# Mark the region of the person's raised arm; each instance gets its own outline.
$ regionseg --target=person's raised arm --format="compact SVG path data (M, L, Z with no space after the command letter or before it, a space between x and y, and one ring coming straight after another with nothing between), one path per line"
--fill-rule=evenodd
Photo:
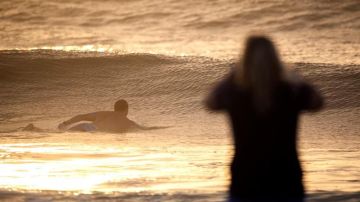
M204 103L207 109L215 111L222 110L225 108L228 103L228 94L227 96L230 87L232 84L233 77L231 74L229 77L229 75L226 77L215 86L215 87L210 93L205 100Z
M86 114L83 114L75 116L68 120L61 123L58 127L59 129L63 129L68 126L75 123L82 121L95 121L96 117L96 113L90 113Z
M324 105L324 101L323 97L319 91L315 88L313 88L310 93L311 93L310 96L308 105L308 109L312 111L317 111L323 108Z
M294 71L288 71L287 74L287 79L292 83L296 90L297 96L297 98L299 105L300 110L315 111L317 111L323 108L324 104L324 99L319 90L314 86L305 80L301 75Z
M300 98L301 104L302 104L301 109L309 111L317 111L323 108L324 104L324 100L320 92L313 86L309 84L306 84L302 86L299 98Z

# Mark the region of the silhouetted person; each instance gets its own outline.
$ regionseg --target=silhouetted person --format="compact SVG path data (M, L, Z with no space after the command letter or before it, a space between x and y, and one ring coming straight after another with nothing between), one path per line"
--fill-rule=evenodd
M207 107L212 110L221 110L226 111L230 118L232 127L235 149L231 167L230 201L303 201L304 195L304 189L302 181L302 171L297 154L296 141L298 118L301 111L306 110L319 110L323 104L322 97L315 88L295 75L285 71L275 49L271 41L265 37L259 36L253 36L248 38L243 57L229 75L215 88L206 101Z
M96 131L117 132L125 132L134 129L156 129L160 127L147 127L141 126L131 120L127 118L128 112L128 105L127 101L121 99L116 102L114 106L114 111L100 111L86 114L78 115L68 120L61 123L58 127L60 130L79 131ZM70 127L68 130L67 127L73 124L82 121L88 121L85 123L81 123L77 125Z

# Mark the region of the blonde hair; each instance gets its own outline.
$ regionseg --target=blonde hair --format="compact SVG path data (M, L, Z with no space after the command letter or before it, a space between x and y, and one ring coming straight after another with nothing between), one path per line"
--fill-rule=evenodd
M275 89L283 78L283 70L281 62L279 58L276 50L271 40L266 37L262 36L251 36L247 39L244 54L240 62L235 69L235 83L250 91L253 99L253 103L256 111L260 114L267 114L272 106L273 98L273 94Z

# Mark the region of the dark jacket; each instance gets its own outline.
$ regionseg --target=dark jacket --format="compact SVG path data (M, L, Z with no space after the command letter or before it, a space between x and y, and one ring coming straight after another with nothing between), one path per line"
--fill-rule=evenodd
M208 102L208 108L215 110L225 110L230 117L235 147L235 151L231 167L231 176L230 195L235 197L248 198L260 198L264 197L271 198L292 198L304 196L304 189L302 181L302 169L298 158L296 141L297 137L298 119L301 110L320 108L322 104L322 99L312 86L304 82L300 84L294 85L289 82L281 82L273 93L272 106L266 115L257 113L253 103L251 92L235 84L232 75L220 83L214 90L210 96Z

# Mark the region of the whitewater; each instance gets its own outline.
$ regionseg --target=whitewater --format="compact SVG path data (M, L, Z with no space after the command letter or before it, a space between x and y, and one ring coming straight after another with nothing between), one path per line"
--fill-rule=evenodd
M228 0L208 1L141 1L75 1L45 1L31 0L27 1L0 1L0 200L17 201L37 200L64 201L120 201L222 201L226 199L229 180L229 165L232 155L232 139L226 116L205 111L203 101L212 86L227 74L231 65L237 61L242 50L244 40L249 33L265 33L274 39L286 67L300 73L320 89L326 100L326 109L318 114L306 113L301 120L299 135L300 158L304 169L304 181L308 194L308 201L356 201L360 195L360 91L360 18L360 4L355 0L339 2L335 1L232 1ZM145 126L168 126L164 129L117 134L96 132L92 133L59 132L56 125L77 114L111 109L117 99L126 99L129 103L129 118ZM45 132L13 131L30 123L42 128Z

